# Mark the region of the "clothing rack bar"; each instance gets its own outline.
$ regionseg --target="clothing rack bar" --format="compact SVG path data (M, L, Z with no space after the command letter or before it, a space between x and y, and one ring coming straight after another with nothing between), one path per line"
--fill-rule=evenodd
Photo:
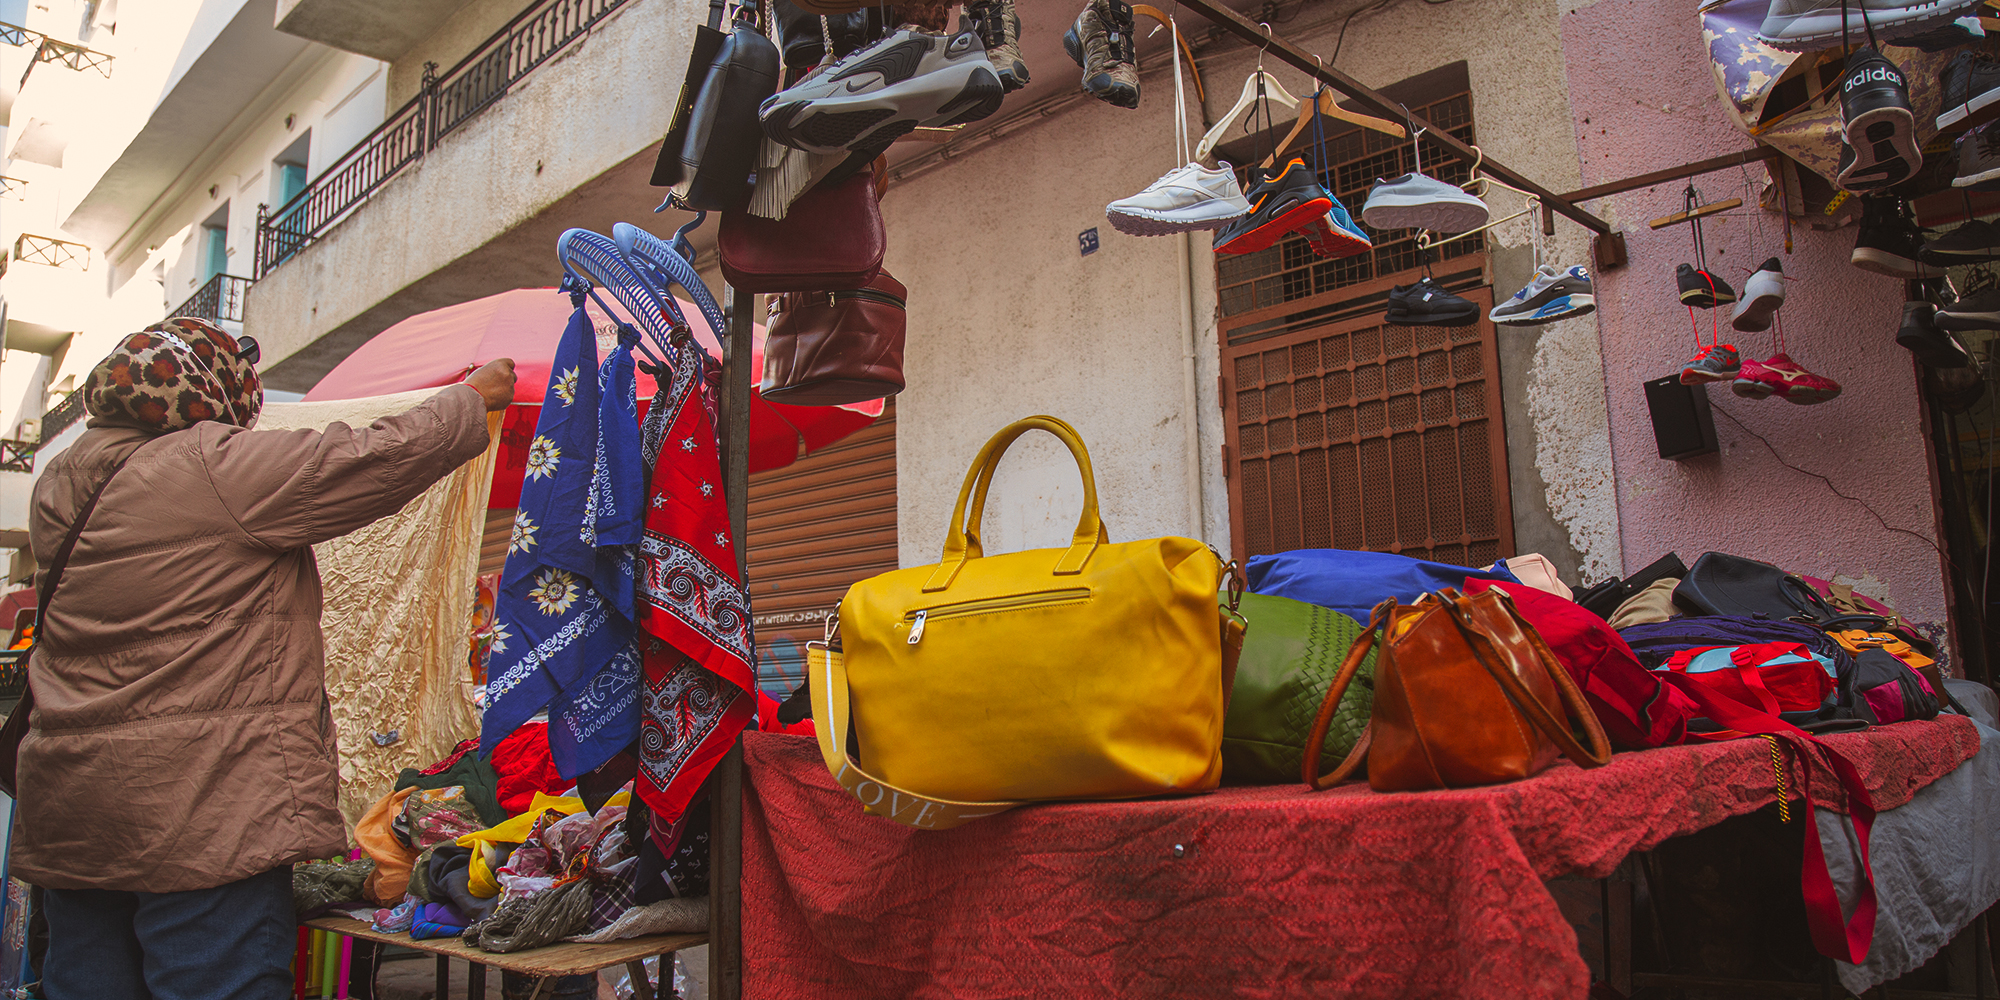
M1531 192L1548 207L1600 235L1612 233L1611 225L1488 156L1481 162L1480 154L1448 133L1408 113L1405 108L1293 44L1228 7L1219 0L1180 0L1184 5L1225 30L1363 105L1368 112L1392 120L1411 121L1463 163L1479 163L1482 170L1513 186Z
M715 767L709 780L711 819L711 867L708 984L709 1000L740 1000L742 987L740 875L741 863L743 758L740 737ZM752 385L752 350L756 298L725 284L723 305L729 333L723 346L722 383L718 409L718 430L726 504L735 548L739 578L746 596L749 592L747 519ZM671 982L670 973L663 973L662 981Z
M1588 187L1559 196L1570 203L1592 200L1673 181L1681 180L1739 165L1780 158L1783 154L1775 147L1759 144L1748 149L1679 166L1655 171L1618 181Z

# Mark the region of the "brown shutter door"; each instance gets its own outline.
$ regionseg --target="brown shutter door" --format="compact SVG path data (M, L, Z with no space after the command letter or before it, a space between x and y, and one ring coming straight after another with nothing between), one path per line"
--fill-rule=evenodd
M751 477L749 521L749 569L761 688L781 700L803 681L805 642L823 638L825 617L834 611L851 583L897 568L897 529L895 418L892 398L881 417L867 428L792 465Z

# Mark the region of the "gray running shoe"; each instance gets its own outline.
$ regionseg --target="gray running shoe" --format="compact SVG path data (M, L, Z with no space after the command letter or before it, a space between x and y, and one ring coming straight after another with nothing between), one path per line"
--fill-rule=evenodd
M1463 233L1486 225L1491 212L1483 201L1457 186L1420 173L1411 173L1389 180L1378 179L1370 191L1361 211L1362 221L1376 230L1425 229L1440 233Z
M1594 310L1594 293L1591 279L1584 267L1576 266L1564 271L1549 265L1541 265L1530 283L1505 302L1495 306L1489 313L1489 319L1496 324L1521 326L1542 324L1569 317L1588 313Z
M796 84L766 99L759 111L766 135L780 144L816 153L886 149L895 139L920 126L940 127L977 121L992 115L1001 105L1005 91L977 34L969 30L945 35L905 27L837 61L813 71Z
M1119 107L1137 108L1140 100L1140 88L1136 63L1133 12L1130 4L1124 0L1090 0L1063 38L1064 50L1076 64L1083 68L1082 87L1096 98Z
M1798 52L1841 44L1844 12L1845 34L1854 41L1866 40L1869 27L1882 40L1919 34L1950 23L1977 5L1980 0L1773 0L1756 35L1757 40L1780 50Z
M979 35L1005 91L1012 92L1027 86L1030 81L1028 69L1022 59L1019 44L1022 23L1016 13L1015 0L968 0L964 7L959 31L972 30Z

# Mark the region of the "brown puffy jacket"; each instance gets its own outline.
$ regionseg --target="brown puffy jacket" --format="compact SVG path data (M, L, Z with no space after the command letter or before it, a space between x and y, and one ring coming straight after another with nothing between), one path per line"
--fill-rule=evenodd
M94 421L76 443L51 461L34 486L30 540L45 563L88 497L120 457L130 455L89 519L62 578L30 669L36 704L20 757L11 874L43 887L173 891L217 886L299 860L345 853L346 836L336 804L336 745L324 684L320 583L311 547L395 512L488 445L481 394L458 384L400 415L355 430L337 422L325 431L248 431L210 421L162 436Z

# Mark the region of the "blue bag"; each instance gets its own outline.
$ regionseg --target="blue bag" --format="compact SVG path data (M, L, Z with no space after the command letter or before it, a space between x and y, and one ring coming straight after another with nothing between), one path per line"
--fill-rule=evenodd
M1501 565L1482 570L1422 560L1390 553L1332 549L1299 549L1271 555L1251 557L1245 570L1250 593L1279 596L1336 610L1362 622L1367 622L1374 606L1390 596L1410 604L1423 594L1447 587L1463 588L1469 578L1523 585L1521 581Z

